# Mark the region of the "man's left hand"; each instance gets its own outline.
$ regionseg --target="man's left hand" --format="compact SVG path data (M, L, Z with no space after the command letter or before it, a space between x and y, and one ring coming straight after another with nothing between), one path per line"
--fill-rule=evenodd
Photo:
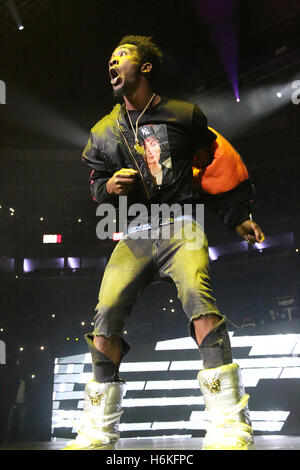
M236 227L236 232L246 241L251 244L263 242L265 240L265 236L262 231L261 229L254 221L250 220L247 220L242 223Z

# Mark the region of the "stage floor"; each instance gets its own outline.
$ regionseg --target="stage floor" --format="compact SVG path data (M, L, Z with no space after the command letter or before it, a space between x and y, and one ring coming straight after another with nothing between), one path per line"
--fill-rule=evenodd
M181 438L176 439L172 438L157 439L153 438L131 439L121 438L116 449L122 451L162 450L176 451L180 450L184 451L189 450L196 451L201 450L202 438ZM265 435L267 436L255 436L255 442L256 450L300 450L300 436ZM58 439L54 442L15 443L0 444L0 450L59 450L63 448L68 441L60 439Z

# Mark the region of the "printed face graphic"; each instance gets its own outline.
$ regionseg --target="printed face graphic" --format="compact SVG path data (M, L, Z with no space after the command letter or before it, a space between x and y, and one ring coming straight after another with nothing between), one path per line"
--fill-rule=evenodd
M161 150L159 142L154 136L150 136L144 140L144 146L146 154L146 159L150 170L152 174L156 174L152 172L156 170L160 171L161 169L161 165L159 164L161 152Z
M159 185L163 184L167 184L171 182L173 178L172 161L170 153L170 148L167 131L167 128L165 124L159 124L157 125L149 125L141 126L138 133L139 137L139 141L143 144L145 152L144 158L151 174Z

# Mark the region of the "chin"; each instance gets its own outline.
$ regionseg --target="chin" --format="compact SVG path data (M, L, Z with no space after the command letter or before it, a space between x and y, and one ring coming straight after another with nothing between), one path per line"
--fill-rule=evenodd
M122 87L121 87L117 89L113 89L113 95L114 101L118 103L122 103L124 100L123 96L123 91Z

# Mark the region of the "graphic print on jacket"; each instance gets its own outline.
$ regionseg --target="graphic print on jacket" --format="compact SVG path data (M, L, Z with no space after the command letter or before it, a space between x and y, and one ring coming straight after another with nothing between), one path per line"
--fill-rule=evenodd
M156 184L160 186L171 183L173 178L173 171L171 154L167 130L167 126L164 124L157 124L155 125L145 125L140 127L138 131L138 136L140 144L144 149L144 154L143 156L150 172Z

